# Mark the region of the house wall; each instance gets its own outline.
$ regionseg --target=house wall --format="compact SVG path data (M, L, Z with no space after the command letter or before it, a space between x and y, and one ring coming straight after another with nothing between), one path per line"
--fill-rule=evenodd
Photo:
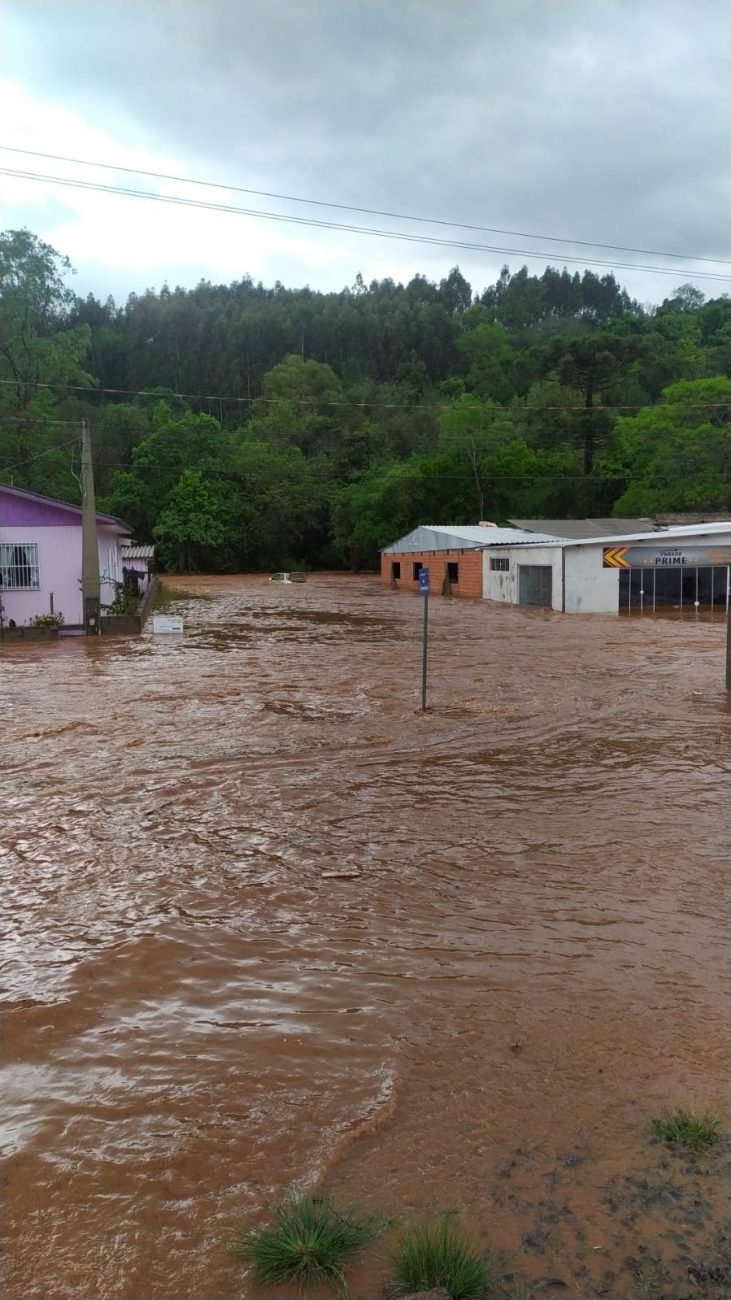
M483 593L483 579L482 550L472 548L464 550L457 549L434 552L419 552L381 553L381 577L384 584L391 585L391 565L393 561L401 564L401 577L395 581L395 589L418 593L418 579L413 578L413 567L416 562L430 570L430 592L434 595L441 595L448 563L457 563L459 567L459 582L451 585L451 594L457 597L479 599Z
M13 618L18 625L26 624L36 615L50 612L50 597L53 592L54 612L61 612L67 625L83 624L83 603L80 585L81 571L81 543L82 531L80 525L46 526L34 524L22 526L0 526L0 540L4 543L38 543L40 589L32 591L3 590L2 595L5 622ZM102 604L110 604L114 597L114 577L121 581L121 561L119 557L119 532L99 524L98 537Z
M505 603L519 603L519 564L549 566L552 570L552 607L558 611L562 610L562 548L557 545L534 546L521 545L519 546L491 547L483 552L483 594L485 598ZM496 557L507 558L510 566L508 571L493 571L489 560Z

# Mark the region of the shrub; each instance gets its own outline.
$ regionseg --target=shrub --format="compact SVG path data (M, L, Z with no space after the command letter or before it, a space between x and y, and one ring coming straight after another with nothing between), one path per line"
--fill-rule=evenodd
M445 1218L437 1223L419 1225L406 1231L398 1244L393 1260L395 1279L399 1289L407 1291L426 1291L442 1287L454 1300L477 1300L494 1292L499 1276L495 1260L490 1256L476 1253L458 1226L452 1224Z
M653 1119L652 1124L655 1133L671 1145L682 1146L699 1152L714 1145L721 1139L720 1120L714 1116L697 1116L692 1112L683 1108L677 1108Z
M64 615L60 612L49 613L39 614L33 617L30 621L30 626L39 627L60 628L65 625Z
M289 1282L301 1288L309 1284L330 1283L341 1296L347 1297L348 1290L343 1267L359 1249L374 1239L378 1229L374 1219L359 1218L350 1213L340 1213L329 1198L303 1196L290 1200L278 1208L273 1226L254 1228L233 1246L239 1257L253 1265L255 1282L260 1285L276 1285Z

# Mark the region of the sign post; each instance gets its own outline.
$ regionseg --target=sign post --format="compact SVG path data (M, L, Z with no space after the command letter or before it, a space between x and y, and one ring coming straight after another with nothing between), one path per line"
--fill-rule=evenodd
M429 568L422 567L419 572L419 592L423 599L423 633L421 710L426 712L427 686L428 627L428 609L430 586Z

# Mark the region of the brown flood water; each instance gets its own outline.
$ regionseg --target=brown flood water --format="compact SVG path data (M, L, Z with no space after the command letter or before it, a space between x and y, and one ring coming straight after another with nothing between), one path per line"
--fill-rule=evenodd
M324 574L299 587L252 578L186 579L185 636L11 647L2 654L4 1097L6 1300L221 1300L254 1294L220 1239L257 1219L290 1184L305 1183L393 1216L459 1210L474 1235L511 1251L517 1275L565 1280L570 1296L635 1296L631 1256L684 1280L687 1257L711 1257L728 1217L728 1150L690 1166L647 1140L650 1117L675 1102L728 1114L731 712L723 688L723 623L569 617L441 599L432 602L431 713L418 714L420 603L366 579ZM385 1293L384 1245L363 1259L353 1290L369 1299ZM327 879L337 869L357 869L358 879Z

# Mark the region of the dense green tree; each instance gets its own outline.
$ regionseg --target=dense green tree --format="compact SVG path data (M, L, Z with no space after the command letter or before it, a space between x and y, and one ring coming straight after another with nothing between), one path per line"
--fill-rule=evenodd
M78 500L80 420L91 423L100 503L124 517L142 541L155 540L164 563L221 569L376 563L378 548L423 520L459 520L640 511L729 507L728 384L731 373L731 300L726 296L706 302L694 285L680 285L656 308L641 308L610 276L549 267L539 274L504 267L495 283L476 294L457 267L437 283L419 274L403 285L387 278L329 293L258 284L247 276L227 286L203 281L191 290L169 287L130 296L125 304L73 296L67 259L26 230L0 235L0 477L69 500Z
M681 381L664 390L660 403L617 422L613 451L607 457L606 471L629 484L615 503L615 513L634 515L656 512L705 509L726 510L731 508L731 382L723 377L693 381Z
M165 506L152 533L159 546L161 559L167 567L181 572L217 566L218 552L226 539L232 523L229 501L221 483L209 483L199 469L185 469L167 496Z
M32 405L40 413L44 407L39 386L44 384L95 383L81 366L89 348L91 336L88 326L68 327L67 314L74 297L62 278L71 271L70 262L29 231L23 229L0 234L0 369L2 409L7 412L27 412Z

